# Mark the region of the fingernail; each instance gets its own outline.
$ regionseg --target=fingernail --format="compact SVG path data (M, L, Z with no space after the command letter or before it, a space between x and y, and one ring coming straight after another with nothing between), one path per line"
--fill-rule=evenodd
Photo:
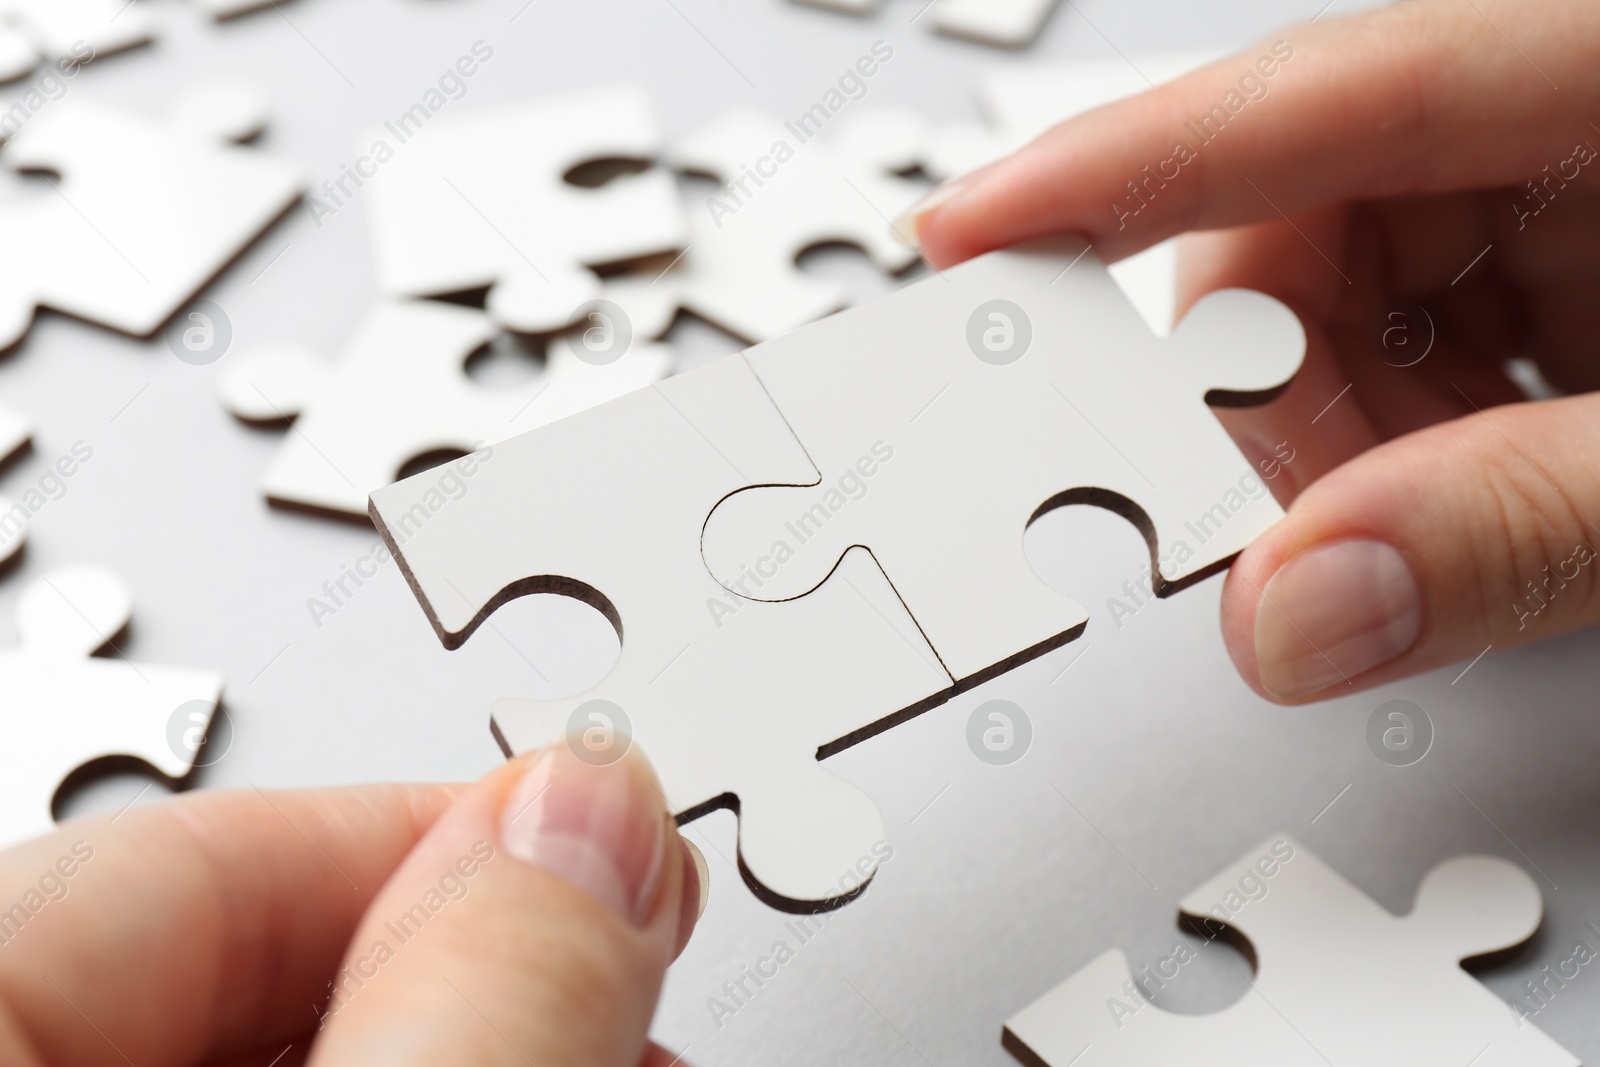
M891 225L893 233L904 243L916 250L921 251L919 225L923 218L970 189L980 175L989 169L989 164L947 181L933 189L899 215Z
M607 765L595 765L578 758L567 745L558 743L541 752L513 788L502 810L500 833L507 854L549 871L582 889L637 927L645 925L661 884L667 825L664 797L647 763L632 754Z
M1351 679L1389 661L1411 648L1419 634L1422 610L1418 586L1404 558L1395 548L1375 540L1353 539L1316 546L1293 557L1276 572L1263 591L1255 623L1255 646L1260 682L1269 693L1285 699L1307 695Z

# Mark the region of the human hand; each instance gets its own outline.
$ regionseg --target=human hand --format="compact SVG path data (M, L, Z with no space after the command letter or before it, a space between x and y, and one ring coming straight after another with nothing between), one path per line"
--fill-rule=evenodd
M1600 164L1600 6L1556 0L1419 0L1298 27L1172 83L1061 123L1009 158L937 190L911 214L925 256L939 267L1043 233L1082 232L1109 262L1187 230L1180 269L1180 311L1211 290L1238 286L1270 293L1295 309L1308 329L1307 362L1288 394L1265 408L1217 412L1289 508L1288 517L1238 558L1223 589L1223 633L1239 671L1260 694L1287 703L1335 696L1600 621L1596 550L1600 539L1600 398L1591 393L1532 405L1502 371L1509 357L1532 357L1549 383L1576 395L1600 384Z
M646 1039L665 967L683 947L697 918L701 882L647 764L633 753L609 767L590 766L561 745L513 761L473 786L383 786L292 792L199 793L112 816L89 817L0 854L0 989L0 1062L10 1065L278 1067L367 1065L665 1065L672 1059Z

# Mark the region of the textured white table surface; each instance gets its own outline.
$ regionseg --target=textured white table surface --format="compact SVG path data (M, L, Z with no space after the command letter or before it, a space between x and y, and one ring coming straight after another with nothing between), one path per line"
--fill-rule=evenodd
M1143 546L1121 519L1082 508L1050 515L1028 537L1039 572L1093 610L1085 638L831 761L883 804L895 852L870 891L802 943L784 916L754 901L733 869L733 816L721 812L693 826L712 867L712 907L669 980L655 1032L695 1063L1008 1064L998 1039L1003 1020L1107 947L1123 946L1136 967L1169 953L1177 898L1277 827L1293 833L1387 907L1403 912L1422 873L1460 851L1500 853L1534 872L1547 896L1546 929L1525 954L1486 977L1508 999L1539 968L1566 958L1600 918L1600 831L1594 818L1600 757L1600 634L1590 632L1514 652L1315 708L1284 710L1261 703L1233 675L1216 628L1218 578L1115 624L1104 604L1144 563ZM498 762L486 715L494 697L574 691L600 675L615 647L608 626L586 608L528 600L508 607L460 652L445 653L392 565L318 627L306 601L375 543L372 530L268 509L255 486L281 435L238 425L213 398L218 365L189 367L167 350L48 314L0 367L0 399L37 420L35 452L0 475L0 492L16 494L80 437L94 444L96 457L38 517L23 566L0 581L0 640L14 640L10 609L29 576L70 561L109 564L131 580L137 605L126 653L138 660L223 669L234 747L200 779L205 788L473 778ZM165 28L160 44L95 64L69 90L156 112L191 82L245 76L268 90L276 114L262 148L300 162L318 183L354 157L357 133L407 108L478 39L496 49L456 109L633 78L649 87L670 135L744 102L792 116L808 107L877 39L892 43L895 58L871 81L868 101L914 105L933 118L972 118L971 79L996 66L1239 43L1318 9L1321 0L1087 1L1059 11L1034 49L1016 55L940 38L912 20L922 0L888 0L876 18L857 20L776 0L301 0L215 27L175 0L140 0ZM376 292L360 203L317 224L297 208L207 291L232 320L236 344L293 339L334 354ZM1423 706L1437 730L1432 751L1414 767L1388 767L1367 749L1365 723L1378 704L1401 697ZM1032 750L1010 767L980 763L965 744L967 716L995 697L1020 704L1034 724ZM1581 1056L1600 1061L1600 973L1586 967L1535 1020ZM1207 953L1170 987L1169 1007L1211 1011L1242 994L1247 969L1240 957ZM731 1014L709 1004L782 939L795 955ZM738 347L713 329L689 323L675 332L689 365ZM890 285L845 252L811 261L866 295ZM145 783L117 777L71 797L71 811L120 806Z

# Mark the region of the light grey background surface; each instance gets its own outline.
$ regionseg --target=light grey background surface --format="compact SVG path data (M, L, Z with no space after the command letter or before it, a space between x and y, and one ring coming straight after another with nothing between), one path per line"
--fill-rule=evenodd
M1177 898L1277 828L1294 834L1389 908L1404 912L1420 876L1439 860L1472 849L1507 856L1534 872L1547 896L1546 928L1528 952L1487 979L1503 997L1581 940L1600 948L1586 921L1600 922L1596 765L1600 763L1600 634L1587 632L1311 709L1284 710L1261 703L1233 675L1216 627L1219 578L1114 623L1104 605L1145 563L1143 544L1119 518L1080 507L1049 515L1027 538L1039 573L1092 608L1085 638L832 760L883 804L895 852L870 891L804 943L744 889L732 864L734 817L719 812L690 829L712 865L711 910L669 979L655 1033L693 1063L1003 1064L1002 1020L1109 946L1123 946L1136 966L1168 954ZM0 640L14 640L10 610L27 579L58 563L93 562L117 568L135 588L135 623L123 650L136 660L223 669L234 748L201 779L205 788L475 778L499 761L486 721L494 697L572 692L600 677L616 648L609 627L587 608L542 597L513 603L458 653L445 653L392 565L317 627L306 602L376 542L370 529L268 509L255 486L282 435L245 428L223 412L212 393L218 368L180 364L159 340L145 344L47 313L21 348L0 361L0 401L37 419L35 452L0 474L0 492L17 495L78 438L92 443L96 456L37 518L23 566L0 582ZM158 45L94 64L69 90L156 114L187 86L211 77L245 77L268 90L276 114L261 149L300 162L317 183L356 156L355 134L407 108L480 38L496 50L455 110L631 78L649 86L669 135L747 102L790 116L808 107L878 38L892 43L895 58L871 81L868 102L911 104L934 118L972 117L971 79L997 66L1246 41L1286 19L1311 17L1322 2L1093 0L1059 11L1035 49L1016 55L941 38L913 19L922 0L887 0L879 17L860 21L775 0L304 0L217 26L176 0L139 0L164 26ZM303 208L295 210L206 292L232 319L236 345L294 339L333 356L376 293L360 201L317 226ZM1426 708L1438 735L1426 759L1406 769L1384 765L1368 750L1364 729L1374 707L1401 696ZM1024 707L1035 729L1032 749L1014 766L987 766L966 748L968 715L996 697ZM1600 1061L1600 972L1587 967L1536 1019L1578 1054ZM1239 957L1212 951L1168 988L1174 1010L1214 1010L1243 993L1247 969ZM715 1019L708 1001L782 939L796 955L732 1014ZM737 348L732 339L690 321L674 333L688 365ZM825 254L807 265L849 279L862 296L891 285L850 254ZM70 811L123 805L145 783L120 777L68 798ZM514 360L499 360L490 373L515 376Z

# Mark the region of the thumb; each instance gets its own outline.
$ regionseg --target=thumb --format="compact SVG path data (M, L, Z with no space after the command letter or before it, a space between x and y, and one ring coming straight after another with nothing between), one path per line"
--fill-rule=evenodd
M608 765L594 765L564 743L516 759L464 793L427 833L371 904L333 981L321 1033L310 1062L315 1067L434 1065L440 1064L637 1067L650 1049L647 1032L666 967L686 940L696 918L701 882L648 764L635 751Z
M1493 407L1392 440L1351 460L1314 483L1294 502L1286 518L1238 557L1223 591L1223 629L1231 655L1245 679L1260 693L1281 702L1302 702L1339 695L1600 621L1600 463L1600 396Z

